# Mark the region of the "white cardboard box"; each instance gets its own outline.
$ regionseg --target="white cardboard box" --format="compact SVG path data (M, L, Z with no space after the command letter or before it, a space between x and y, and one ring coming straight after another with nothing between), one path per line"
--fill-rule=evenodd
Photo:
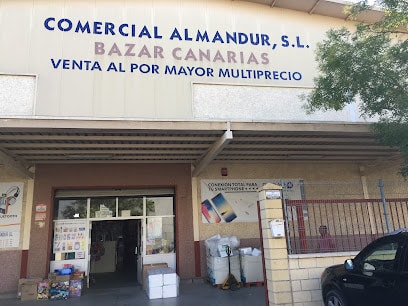
M178 285L176 284L172 285L166 285L162 287L163 289L163 298L177 297L178 295Z
M207 268L208 280L214 285L223 284L229 275L228 257L221 257L207 256ZM240 267L239 256L230 256L230 262L231 272L234 276L237 282L241 282L241 271Z
M149 299L156 299L163 298L163 292L162 288L164 287L148 287L146 288L146 292L147 294Z
M163 298L177 297L179 294L179 278L180 277L176 276L176 283L174 284L169 285L165 285L161 288L163 288Z
M223 257L207 256L207 267L213 270L223 269L227 269L228 271L228 257ZM233 255L235 256L230 256L230 263L231 269L235 269L240 267L240 260L238 255Z
M241 258L241 278L244 283L258 282L262 282L264 281L263 277L262 256L242 255Z
M212 285L219 285L224 283L229 275L229 273L228 269L216 270L209 270L211 269L207 270L208 275L208 279ZM237 282L241 282L241 276L240 269L233 269L232 268L231 273L235 278Z
M147 271L146 282L146 287L152 288L153 287L162 287L163 285L163 276L162 272L160 268L152 268L154 269L150 269Z
M163 284L164 286L169 285L176 285L177 283L177 278L178 278L177 274L173 271L174 272L168 271L164 271L163 276Z

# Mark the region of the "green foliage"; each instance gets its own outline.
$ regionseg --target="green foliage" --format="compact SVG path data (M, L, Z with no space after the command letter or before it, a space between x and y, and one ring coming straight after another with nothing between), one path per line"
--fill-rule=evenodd
M320 72L319 76L314 79L315 89L308 95L302 97L306 102L305 108L308 113L318 110L340 110L352 102L358 102L362 115L368 118L374 118L379 121L374 126L374 131L378 134L382 144L398 147L404 159L404 163L401 167L401 174L408 177L408 89L408 1L394 0L375 1L384 14L382 19L372 24L358 24L353 32L345 28L329 30L326 34L326 39L317 45L316 58ZM355 18L361 13L371 8L367 1L362 1L357 4L346 8L351 18Z
M380 140L382 144L388 145L392 147L398 147L402 156L404 157L405 162L401 165L400 170L400 174L406 178L408 177L408 123L386 121L382 121L374 125L374 131L380 136Z
M63 218L66 219L74 219L75 217L73 216L78 215L81 217L79 218L86 218L86 200L76 200L74 201L62 211Z

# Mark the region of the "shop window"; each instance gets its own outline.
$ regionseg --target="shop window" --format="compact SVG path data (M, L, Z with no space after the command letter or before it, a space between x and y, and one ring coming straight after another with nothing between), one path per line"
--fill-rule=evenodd
M146 215L149 216L165 216L174 215L173 198L174 197L148 197L146 200Z
M58 199L54 208L54 220L71 219L85 219L87 216L87 199Z
M143 216L143 198L141 197L135 198L137 197L124 197L118 199L118 211L119 217L138 216Z
M90 203L90 217L93 218L103 218L116 217L116 198L91 198Z
M146 219L146 227L147 231L146 242L146 255L157 254L175 253L174 232L174 217L150 217Z

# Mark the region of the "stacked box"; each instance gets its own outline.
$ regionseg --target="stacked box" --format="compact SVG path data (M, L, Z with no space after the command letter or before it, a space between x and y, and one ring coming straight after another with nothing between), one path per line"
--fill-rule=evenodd
M175 273L173 269L169 268L165 268L161 270L163 274L163 285L173 285L177 284L177 281L178 277L176 273Z
M72 278L71 277L70 275L60 275L53 273L49 273L48 276L49 281L54 283L57 282L70 282L68 281Z
M36 300L37 298L37 284L35 283L26 283L28 284L23 284L21 287L21 301Z
M164 285L162 289L163 289L163 298L167 298L176 297L179 295L179 286L177 281L177 284L168 285Z
M172 268L165 267L160 268L152 268L147 271L146 282L146 292L149 298L150 299L165 298L174 297L178 296L179 290L179 278Z
M21 298L23 300L35 300L37 297L37 286L38 282L42 281L42 278L21 278L23 279L19 279L18 286L17 298Z
M146 291L149 298L149 299L153 299L162 298L163 296L162 292L163 280L163 275L161 269L162 268L152 268L148 270L147 269L146 282Z
M50 285L49 280L44 280L37 283L37 299L40 300L48 300L50 295Z
M163 298L163 291L161 286L159 287L147 287L146 290L147 295L149 299L159 299Z
M68 299L69 295L69 281L61 281L57 282L51 282L50 289L50 300L63 300Z
M163 267L168 267L167 263L156 263L154 264L145 264L143 265L142 278L142 286L145 291L146 288L146 278L147 272L149 269Z
M71 279L69 282L69 297L80 297L82 294L83 283L83 279Z
M241 256L241 280L245 283L258 282L262 282L264 281L263 277L262 256L242 255Z
M163 272L163 298L177 297L179 293L179 278L177 274L170 268L166 268L162 270Z
M207 267L208 279L212 285L216 285L223 284L226 279L228 278L229 274L229 270L228 257L223 257L207 256ZM231 273L235 278L239 283L241 280L241 273L239 257L238 255L229 256Z

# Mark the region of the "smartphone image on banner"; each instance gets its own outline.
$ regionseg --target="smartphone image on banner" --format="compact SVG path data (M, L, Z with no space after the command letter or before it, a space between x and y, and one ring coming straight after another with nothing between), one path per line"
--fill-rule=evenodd
M209 200L205 200L201 203L201 207L202 213L206 219L209 223L219 223L221 222L221 218L220 217L215 210L211 204Z
M211 199L219 215L223 218L225 222L230 222L234 220L237 216L230 205L222 194L221 192Z

